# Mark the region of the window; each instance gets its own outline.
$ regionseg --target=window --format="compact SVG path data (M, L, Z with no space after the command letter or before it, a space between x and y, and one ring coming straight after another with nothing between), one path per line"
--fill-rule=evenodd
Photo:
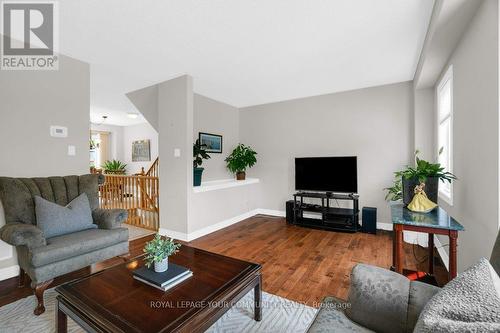
M444 171L453 172L453 149L452 145L453 133L453 68L450 66L437 86L437 102L438 138L438 151L439 149L438 162L446 169ZM439 197L449 204L453 205L453 185L447 182L440 182L439 187Z

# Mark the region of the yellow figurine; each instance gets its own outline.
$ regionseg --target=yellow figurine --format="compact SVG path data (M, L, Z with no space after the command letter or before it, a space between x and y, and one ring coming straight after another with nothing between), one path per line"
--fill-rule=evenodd
M414 188L414 196L412 200L408 205L408 209L415 212L419 212L426 213L431 211L437 207L437 204L429 200L424 190L425 186L425 182L422 182Z

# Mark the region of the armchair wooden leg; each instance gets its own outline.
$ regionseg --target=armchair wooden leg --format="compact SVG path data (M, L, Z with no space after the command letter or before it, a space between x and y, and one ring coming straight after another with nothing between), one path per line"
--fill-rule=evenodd
M53 279L37 284L33 289L34 289L34 293L36 297L38 302L37 306L34 311L34 314L38 316L39 315L45 312L44 302L43 295L44 292L47 288L53 281Z
M23 288L25 285L26 278L26 274L24 270L21 267L20 269L18 285L19 288Z

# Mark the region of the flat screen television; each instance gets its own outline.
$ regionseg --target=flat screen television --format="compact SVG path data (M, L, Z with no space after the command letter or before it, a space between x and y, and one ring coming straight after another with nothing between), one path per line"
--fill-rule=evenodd
M295 184L296 190L308 191L320 191L346 193L357 193L357 156L348 156L344 157L317 157L295 158Z

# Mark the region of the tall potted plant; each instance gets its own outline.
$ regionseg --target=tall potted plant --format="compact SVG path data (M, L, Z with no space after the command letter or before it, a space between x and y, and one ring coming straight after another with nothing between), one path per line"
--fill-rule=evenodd
M203 163L203 159L210 159L210 155L205 151L206 145L200 143L199 139L197 139L193 146L193 178L193 186L201 186L202 175L204 168L201 167L202 163Z
M147 242L143 250L145 254L145 264L149 269L153 264L155 272L165 272L168 268L168 257L178 252L178 251L182 244L175 243L172 238L163 238L157 233L154 238L154 239L149 242Z
M236 180L245 180L246 176L246 169L252 167L257 161L255 156L257 153L251 148L240 143L225 160L226 161L228 170L236 174Z
M418 158L419 151L415 151L415 166L413 167L408 166L405 170L395 172L395 177L401 179L402 189L402 194L403 202L405 206L409 204L413 198L414 194L414 188L424 181L425 184L425 191L429 199L435 203L438 201L438 195L439 181L450 183L458 178L455 175L449 172L445 171L443 167L438 163L432 163Z

